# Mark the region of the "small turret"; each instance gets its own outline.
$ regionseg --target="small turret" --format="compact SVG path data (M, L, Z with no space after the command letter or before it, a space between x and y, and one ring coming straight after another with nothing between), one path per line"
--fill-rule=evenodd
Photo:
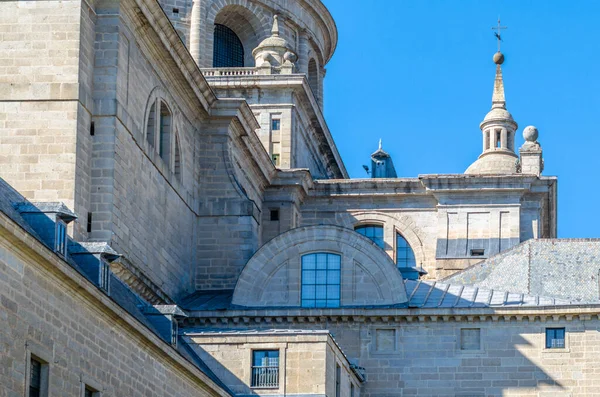
M466 170L465 174L513 174L517 172L518 157L515 152L515 133L518 127L512 116L506 108L506 104L502 71L501 65L504 61L504 55L498 51L493 58L496 67L496 71L492 101L492 107L480 125L483 138L483 151L476 162L474 163Z
M382 148L382 142L380 138L378 150L371 155L371 178L396 178L397 176L396 172L391 156L386 152Z
M288 42L279 35L279 24L278 17L276 14L274 18L271 36L262 41L252 52L255 59L256 67L260 69L260 74L272 74L272 67L280 68L280 74L292 74L297 57L295 53L291 51Z

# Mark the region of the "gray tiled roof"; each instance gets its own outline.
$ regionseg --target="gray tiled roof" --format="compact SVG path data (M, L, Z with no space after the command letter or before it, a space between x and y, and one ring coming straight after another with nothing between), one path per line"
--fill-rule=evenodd
M409 301L409 308L469 308L502 307L545 306L559 306L572 304L572 302L565 300L487 289L477 287L454 284L448 284L432 281L425 281L405 280L405 284Z
M544 296L581 303L600 303L600 239L539 239L528 241L446 278L443 282L473 286L490 289L507 290L518 293Z

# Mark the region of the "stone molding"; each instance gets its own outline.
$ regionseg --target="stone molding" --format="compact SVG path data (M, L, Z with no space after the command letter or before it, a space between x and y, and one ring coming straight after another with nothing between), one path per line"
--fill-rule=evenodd
M399 233L404 237L411 247L415 255L417 266L426 263L426 257L423 246L423 242L425 239L425 234L415 223L411 218L406 215L398 213L389 214L381 211L364 211L356 212L348 211L350 212L336 213L338 223L349 229L353 229L357 226L367 224L382 224L384 227L384 238L388 244L390 241L392 245L391 250L385 250L394 262L396 249L395 244L395 233Z
M402 278L395 265L383 251L368 239L350 229L328 225L319 225L293 229L274 238L261 247L244 267L235 288L232 304L247 307L273 306L273 299L280 298L279 306L300 306L300 259L302 255L315 252L330 252L342 255L341 288L341 305L346 306L372 304L379 305L401 304L407 302L406 292ZM369 288L373 291L378 291L377 296L362 294L362 283L356 283L357 272L360 268L363 282L373 283L375 288ZM269 299L265 299L265 294L270 294ZM370 285L364 285L364 289L368 289Z

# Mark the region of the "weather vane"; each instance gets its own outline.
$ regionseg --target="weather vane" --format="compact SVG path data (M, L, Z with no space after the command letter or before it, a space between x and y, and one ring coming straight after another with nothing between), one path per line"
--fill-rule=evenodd
M492 30L496 30L494 33L495 37L497 38L498 48L498 52L500 52L501 43L502 39L501 35L501 31L506 29L509 28L505 26L501 26L500 18L499 16L497 25L496 27L492 27Z

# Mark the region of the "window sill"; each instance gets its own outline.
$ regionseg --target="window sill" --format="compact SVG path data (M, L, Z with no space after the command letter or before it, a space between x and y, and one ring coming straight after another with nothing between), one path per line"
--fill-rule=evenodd
M542 354L549 354L566 353L570 353L570 349L568 348L545 348L542 350Z

